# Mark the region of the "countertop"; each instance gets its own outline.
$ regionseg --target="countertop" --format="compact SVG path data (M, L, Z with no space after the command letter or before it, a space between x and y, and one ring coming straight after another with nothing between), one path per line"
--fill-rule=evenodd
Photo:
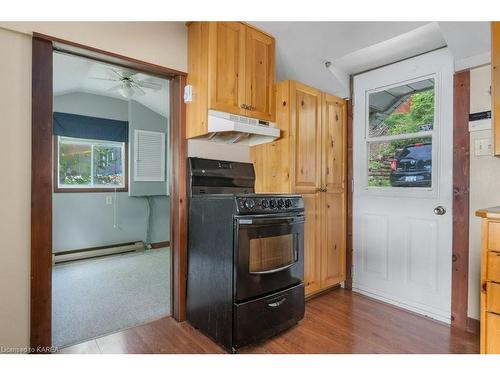
M489 219L500 219L500 206L494 206L496 207L485 208L477 210L475 213L476 216Z

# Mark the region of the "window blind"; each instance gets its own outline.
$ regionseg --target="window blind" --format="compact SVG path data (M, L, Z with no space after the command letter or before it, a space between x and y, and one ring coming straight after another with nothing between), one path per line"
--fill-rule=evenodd
M128 121L124 121L93 117L60 112L53 112L53 133L56 135L77 138L103 140L121 142L128 142Z

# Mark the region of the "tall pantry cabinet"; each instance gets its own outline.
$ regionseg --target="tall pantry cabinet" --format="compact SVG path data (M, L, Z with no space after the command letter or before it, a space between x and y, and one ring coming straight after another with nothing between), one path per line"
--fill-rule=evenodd
M322 92L294 81L285 81L277 84L276 95L276 123L282 132L281 138L273 143L252 147L251 153L256 172L256 191L260 193L295 193L303 195L305 204L305 252L304 257L305 267L304 280L306 288L306 295L311 295L345 281L346 271L346 145L347 105L345 100Z

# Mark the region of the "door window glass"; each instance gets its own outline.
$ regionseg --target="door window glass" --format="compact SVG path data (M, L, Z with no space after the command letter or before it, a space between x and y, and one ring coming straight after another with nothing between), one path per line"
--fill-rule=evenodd
M295 262L295 238L294 234L286 234L277 236L257 238L250 239L249 270L252 273L271 271L291 264Z
M419 187L428 188L432 187L432 142L433 138L435 102L434 93L434 79L429 78L412 83L408 83L369 94L368 99L367 139L368 161L368 187Z

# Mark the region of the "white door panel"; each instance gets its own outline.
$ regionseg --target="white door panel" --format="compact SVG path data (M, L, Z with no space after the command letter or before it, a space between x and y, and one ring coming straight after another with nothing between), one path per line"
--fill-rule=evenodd
M452 220L452 140L453 60L446 48L354 77L353 175L354 179L353 210L353 289L357 291L449 323L451 314ZM446 210L445 215L435 215L434 208L442 205Z

